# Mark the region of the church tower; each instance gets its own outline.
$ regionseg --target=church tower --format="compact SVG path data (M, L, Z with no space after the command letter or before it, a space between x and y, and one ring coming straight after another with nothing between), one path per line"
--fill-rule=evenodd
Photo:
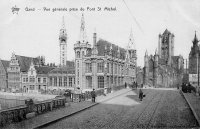
M159 34L158 50L159 57L165 60L167 65L171 65L171 59L172 61L171 57L174 56L174 34L169 31L166 29L162 35Z
M75 45L74 43L75 59L75 68L76 66L75 70L76 86L80 88L80 89L84 89L86 84L85 79L86 81L85 77L86 79L84 72L85 74L85 65L84 60L86 55L89 50L91 50L91 46L88 42L86 33L85 24L84 15L82 14L81 22L80 33L79 39Z
M60 52L60 66L66 66L67 62L67 34L65 26L64 15L62 21L62 26L60 30L59 38Z

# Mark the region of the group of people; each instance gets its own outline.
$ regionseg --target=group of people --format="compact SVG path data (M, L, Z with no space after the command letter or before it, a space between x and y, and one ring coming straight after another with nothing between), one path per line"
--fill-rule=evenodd
M189 92L190 94L192 90L194 90L191 84L189 83L182 83L182 87L181 85L182 89L182 91L185 93Z

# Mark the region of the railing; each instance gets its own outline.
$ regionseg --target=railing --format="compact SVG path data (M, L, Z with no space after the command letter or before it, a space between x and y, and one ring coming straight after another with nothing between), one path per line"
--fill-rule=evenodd
M10 108L5 110L1 110L0 113L0 127L13 122L18 122L23 120L26 119L28 113L35 112L37 116L38 115L41 114L45 112L53 110L58 108L66 106L65 105L66 99L64 98L56 98L54 99L48 100L40 102L34 103L27 103L26 105Z

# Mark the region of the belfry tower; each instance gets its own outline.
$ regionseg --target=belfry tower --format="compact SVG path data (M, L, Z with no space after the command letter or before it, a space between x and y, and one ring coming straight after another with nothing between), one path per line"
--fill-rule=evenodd
M62 26L60 30L59 38L60 52L60 66L66 66L67 60L67 34L65 26L64 17L64 15L62 21Z

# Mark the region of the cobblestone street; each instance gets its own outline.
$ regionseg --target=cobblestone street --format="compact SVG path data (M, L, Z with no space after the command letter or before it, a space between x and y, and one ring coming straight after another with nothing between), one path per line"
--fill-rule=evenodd
M132 128L189 128L196 127L197 123L189 107L183 97L177 90L169 89L148 89L144 90L146 96L143 101L139 101L137 93L138 91L134 90L122 95L101 103L91 108L67 118L52 124L44 128L52 129L59 128L67 129L66 128L80 129L108 128L120 128L118 129L125 128L123 129Z

